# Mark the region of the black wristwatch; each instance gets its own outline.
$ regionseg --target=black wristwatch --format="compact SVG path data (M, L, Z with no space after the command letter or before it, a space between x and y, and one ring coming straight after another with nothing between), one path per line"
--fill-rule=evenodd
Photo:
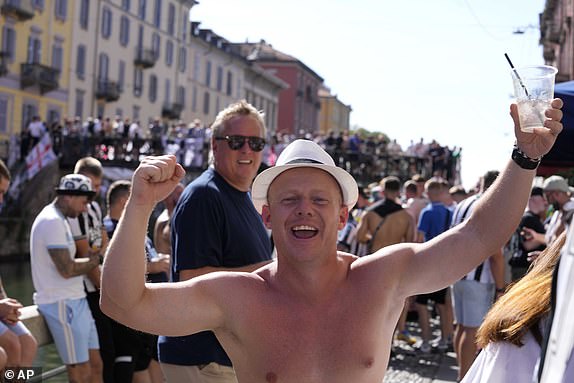
M515 145L511 157L514 162L520 167L524 169L531 170L536 169L539 165L541 161L542 157L536 158L531 158L521 151L515 143Z

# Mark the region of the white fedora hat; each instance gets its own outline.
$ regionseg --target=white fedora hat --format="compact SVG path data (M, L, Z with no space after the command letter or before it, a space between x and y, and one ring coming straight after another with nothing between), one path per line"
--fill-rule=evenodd
M294 141L283 150L278 158L275 166L267 169L258 175L253 182L252 191L252 200L258 212L261 213L263 205L267 204L267 197L268 189L273 180L283 172L290 169L301 167L308 167L321 169L333 176L340 186L343 197L343 203L350 209L354 206L358 198L358 187L354 178L346 171L336 166L331 156L317 144L308 140L299 139Z

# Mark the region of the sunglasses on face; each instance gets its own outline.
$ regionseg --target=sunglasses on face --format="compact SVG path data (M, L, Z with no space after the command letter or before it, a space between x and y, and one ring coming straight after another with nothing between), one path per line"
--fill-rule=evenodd
M265 143L265 139L260 137L250 136L233 135L227 136L215 137L215 140L223 140L227 141L228 145L231 150L240 150L244 145L247 140L249 147L252 151L258 152L264 149Z

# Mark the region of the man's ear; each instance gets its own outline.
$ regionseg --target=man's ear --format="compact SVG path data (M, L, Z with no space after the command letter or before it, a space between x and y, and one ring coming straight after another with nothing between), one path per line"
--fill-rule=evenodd
M349 210L347 206L345 205L344 205L340 208L339 215L338 230L342 230L345 226L347 222L349 213Z
M261 214L262 218L264 224L267 229L271 230L271 216L270 212L269 207L268 205L263 205Z

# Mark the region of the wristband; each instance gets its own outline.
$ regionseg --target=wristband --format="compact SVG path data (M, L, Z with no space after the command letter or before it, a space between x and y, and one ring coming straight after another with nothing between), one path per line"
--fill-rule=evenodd
M501 293L505 291L505 288L496 288L496 292L499 293Z
M539 165L541 161L542 157L536 158L530 158L518 148L515 144L511 157L516 164L523 169L531 170L536 169Z

